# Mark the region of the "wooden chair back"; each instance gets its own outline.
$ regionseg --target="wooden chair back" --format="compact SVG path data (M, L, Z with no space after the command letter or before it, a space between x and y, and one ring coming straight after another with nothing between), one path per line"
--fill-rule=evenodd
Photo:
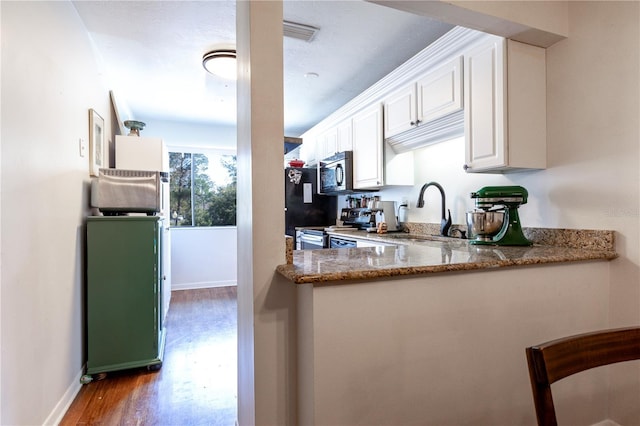
M576 373L600 366L621 362L640 359L640 327L624 328L599 331L562 338L526 348L526 352L536 414L539 426L557 426L555 409L550 385L557 381Z

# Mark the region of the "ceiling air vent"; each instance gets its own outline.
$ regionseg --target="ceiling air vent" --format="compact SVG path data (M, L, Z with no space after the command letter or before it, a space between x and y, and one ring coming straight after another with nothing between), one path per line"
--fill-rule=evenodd
M311 26L287 21L283 21L284 36L299 39L307 42L311 42L314 38L319 29Z

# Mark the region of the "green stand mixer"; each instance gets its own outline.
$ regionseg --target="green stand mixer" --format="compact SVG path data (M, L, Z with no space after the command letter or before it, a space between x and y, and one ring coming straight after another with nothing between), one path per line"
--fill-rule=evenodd
M471 198L475 200L476 210L467 213L467 219L470 235L476 235L474 239L470 240L470 244L479 245L531 246L532 244L523 234L518 213L518 206L527 203L528 191L522 186L488 186L471 193Z

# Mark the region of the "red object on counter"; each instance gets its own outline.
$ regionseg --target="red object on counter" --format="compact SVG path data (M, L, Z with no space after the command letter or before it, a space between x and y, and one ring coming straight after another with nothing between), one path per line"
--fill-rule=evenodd
M295 159L296 160L293 160L289 161L289 165L292 167L304 167L302 166L306 163L304 161Z

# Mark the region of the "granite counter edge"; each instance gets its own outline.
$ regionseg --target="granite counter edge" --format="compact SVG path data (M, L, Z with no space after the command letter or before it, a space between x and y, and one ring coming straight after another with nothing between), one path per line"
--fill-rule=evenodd
M469 271L479 271L500 268L537 265L592 261L609 261L618 257L617 252L606 250L583 250L580 254L560 255L535 258L519 259L509 259L439 265L431 265L375 269L351 270L329 273L299 273L295 264L288 264L280 265L275 269L281 275L296 284L333 285L350 283L357 281L385 278L434 274L439 273Z

